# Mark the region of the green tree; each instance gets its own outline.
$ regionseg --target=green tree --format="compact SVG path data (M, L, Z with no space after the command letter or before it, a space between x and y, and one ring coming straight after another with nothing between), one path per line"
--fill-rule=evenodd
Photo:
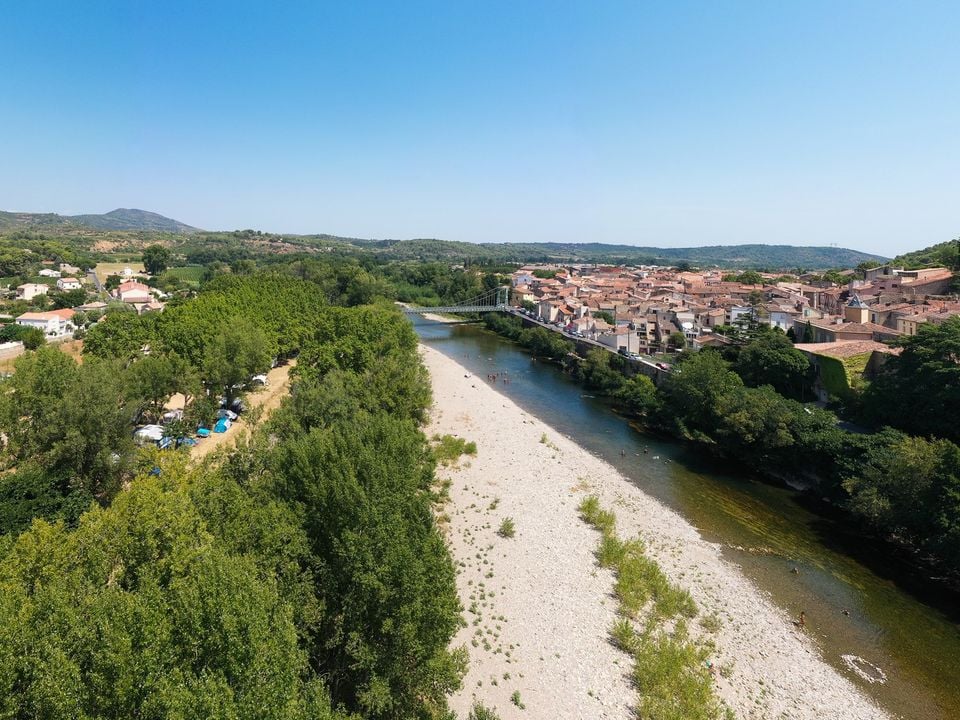
M84 354L106 359L118 358L127 360L142 356L144 349L155 344L155 335L154 328L156 315L146 314L141 316L131 312L107 313L104 319L92 326L85 337L83 350Z
M302 508L304 525L314 556L319 560L317 592L327 613L310 654L328 683L334 699L373 718L417 717L425 704L443 707L445 695L458 686L465 658L447 651L447 643L459 624L459 609L454 588L454 569L443 540L432 523L428 494L433 462L414 423L363 413L348 425L336 424L326 429L316 429L284 444L273 465L275 493Z
M161 275L169 265L171 254L169 249L159 244L153 244L143 249L142 259L145 269L149 274L154 276Z
M252 376L270 369L271 356L265 333L248 320L238 320L231 323L212 339L206 350L206 355L202 369L203 380L211 392L222 394L229 404L244 389Z
M843 484L850 496L848 505L853 512L867 520L877 530L910 542L914 546L948 560L955 569L960 566L960 461L960 448L946 440L933 440L902 436L871 457L858 473Z
M665 424L676 427L679 432L691 438L710 439L710 434L720 423L725 407L725 399L743 384L741 379L733 372L719 354L710 350L703 350L697 353L684 354L684 358L661 386L661 415Z
M889 424L916 435L934 435L960 442L960 428L956 423L960 410L960 317L952 317L940 324L926 323L920 325L916 335L902 338L898 344L903 348L899 356L889 357L865 394L865 413L877 424Z
M86 513L75 531L39 522L18 538L0 562L0 712L9 717L41 716L55 718L206 717L298 719L334 717L321 683L309 677L306 659L299 648L293 608L280 594L272 574L263 572L252 555L239 553L212 535L184 486L142 477L108 509ZM232 516L241 508L228 505L220 509Z
M142 402L154 418L159 417L165 404L174 393L183 392L188 403L191 396L196 395L199 389L199 378L195 370L185 361L175 354L169 355L151 355L143 357L132 364L128 371L128 387L131 398Z
M122 369L114 362L92 360L79 366L68 356L53 347L46 347L33 354L18 358L13 376L7 383L7 391L0 399L0 425L7 437L7 450L17 462L33 462L58 483L65 495L81 489L106 502L115 493L129 468L133 447L131 435L133 412L127 401L127 387Z
M626 382L616 393L617 398L633 416L643 416L656 407L657 401L656 387L648 375L638 374Z
M675 349L682 349L686 347L687 341L685 336L682 332L676 331L670 334L667 342L669 347Z
M83 288L74 290L51 293L50 298L54 309L71 308L81 305L86 302L87 297L87 293Z
M27 327L20 335L20 339L23 344L25 349L30 350L36 350L46 343L46 337L41 329L33 327Z
M810 364L808 359L803 353L794 349L789 339L781 332L770 332L759 336L742 348L738 356L734 369L747 385L754 387L769 385L784 395L801 401L810 378Z
M625 383L625 378L619 371L611 367L611 353L603 349L596 348L589 350L585 358L578 365L578 376L588 388L607 394L612 394L619 390Z

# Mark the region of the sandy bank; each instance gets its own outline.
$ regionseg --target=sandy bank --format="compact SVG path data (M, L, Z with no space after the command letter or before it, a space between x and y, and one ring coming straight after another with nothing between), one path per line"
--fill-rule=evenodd
M453 641L468 648L472 662L462 690L451 701L458 715L464 718L476 697L506 718L630 718L635 695L627 676L631 660L608 644L607 632L616 617L611 574L597 567L593 557L598 535L578 518L577 507L584 494L593 493L616 512L621 536L640 533L670 579L690 591L704 616L717 614L721 627L714 635L717 690L740 718L865 720L888 717L849 681L820 658L816 646L735 567L722 558L719 547L703 540L683 518L640 491L609 465L557 433L440 352L424 346L424 360L432 375L435 401L429 433L451 433L478 443L478 455L455 470L438 470L452 481L447 530L455 560L461 565L457 583L468 624ZM495 532L507 516L515 519L516 537L505 540ZM510 702L518 690L524 711Z

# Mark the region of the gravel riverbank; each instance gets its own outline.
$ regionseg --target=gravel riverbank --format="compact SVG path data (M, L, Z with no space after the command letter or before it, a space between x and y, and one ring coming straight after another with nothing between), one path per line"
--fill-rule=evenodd
M476 698L505 718L631 718L635 692L629 682L630 658L610 645L607 632L616 618L611 573L598 567L593 557L598 534L579 519L577 506L586 494L598 494L602 505L615 511L621 537L642 535L649 552L672 581L690 591L703 617L717 617L709 632L692 624L718 647L713 661L718 692L740 718L870 720L889 717L846 678L820 658L818 647L734 566L722 557L719 546L704 541L687 521L638 489L610 466L531 415L450 358L424 345L421 350L433 380L434 404L429 432L455 435L477 443L477 457L461 459L460 468L437 470L452 481L444 525L454 559L460 566L458 585L467 623L453 643L468 647L470 668L461 691L451 699L458 716L465 717ZM507 516L515 521L515 537L503 539L496 531Z

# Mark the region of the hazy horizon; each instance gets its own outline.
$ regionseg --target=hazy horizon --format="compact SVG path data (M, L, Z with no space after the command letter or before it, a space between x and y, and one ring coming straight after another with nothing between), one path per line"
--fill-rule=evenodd
M832 245L890 256L957 237L960 52L951 34L960 19L960 7L947 3L882 4L813 2L791 7L761 3L643 5L631 2L586 3L342 5L166 4L156 7L106 3L79 5L38 2L7 8L0 61L8 69L0 144L8 171L0 177L0 204L12 211L87 215L123 207L150 210L197 227L372 238L436 238L474 242L586 242L663 247L745 244Z

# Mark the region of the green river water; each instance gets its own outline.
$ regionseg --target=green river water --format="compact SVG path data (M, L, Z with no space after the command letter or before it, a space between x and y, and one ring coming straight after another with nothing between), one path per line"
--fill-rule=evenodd
M918 720L960 720L960 611L957 598L911 581L911 570L885 562L882 550L845 531L842 518L831 520L809 510L808 499L793 491L756 481L741 469L726 467L691 446L639 432L614 413L604 400L592 397L551 364L534 362L523 349L474 325L437 323L418 318L413 322L423 342L459 362L481 378L492 372L507 371L512 381L496 388L552 427L616 467L637 486L683 515L707 539L723 546L725 556L791 616L806 611L808 631L821 647L823 657L895 716ZM850 669L843 656L861 658L885 673L886 682L869 683Z

